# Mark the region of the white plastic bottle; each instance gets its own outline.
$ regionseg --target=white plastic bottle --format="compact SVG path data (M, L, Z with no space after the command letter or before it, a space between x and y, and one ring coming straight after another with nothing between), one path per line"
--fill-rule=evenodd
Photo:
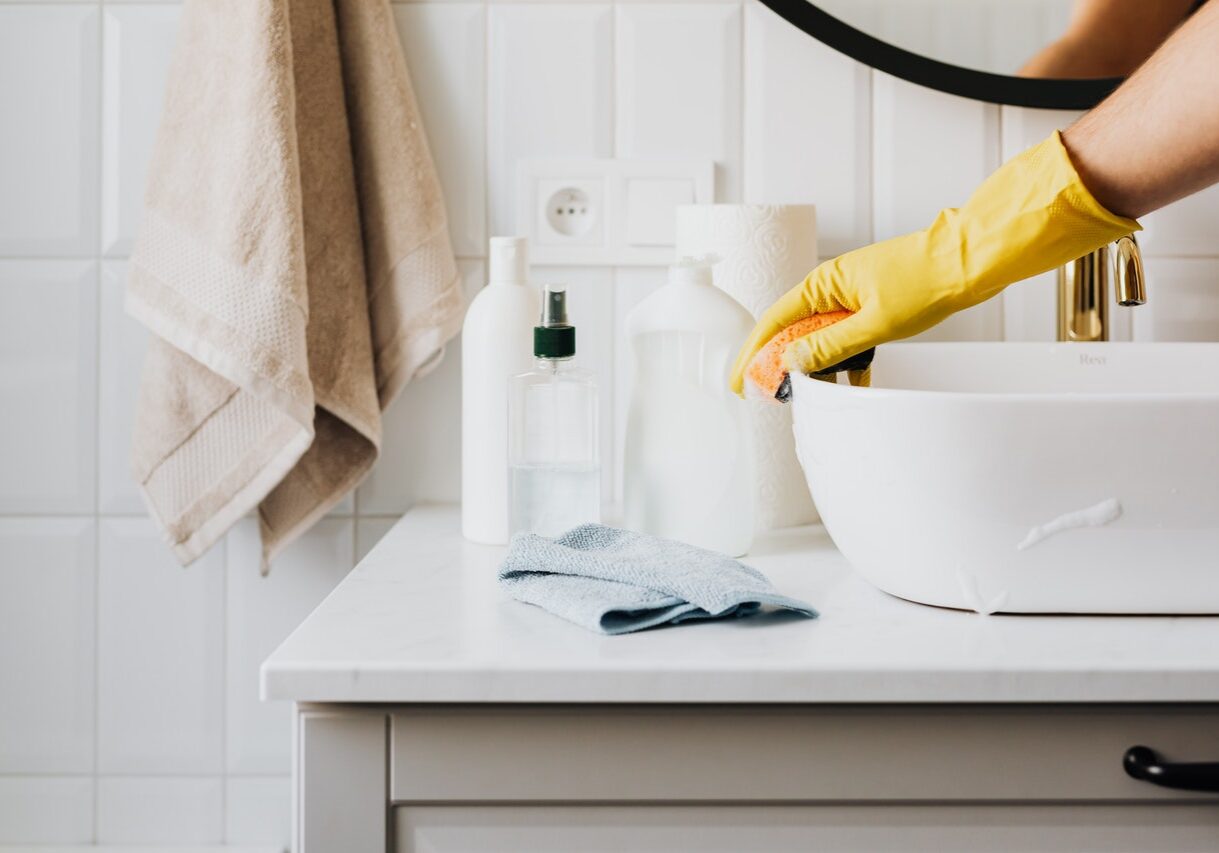
M528 254L526 238L492 237L489 249L489 282L475 297L467 311L462 334L462 531L465 538L482 544L505 544L509 538L508 429L508 387L510 377L528 370L533 363L532 350L533 327L540 310L537 291L528 284Z
M624 510L627 527L734 556L744 555L750 547L754 532L752 461L746 404L728 389L729 371L735 354L752 329L753 319L746 309L712 283L710 268L702 262L685 261L670 268L669 283L640 302L627 317L626 331L632 359L633 382L629 405L624 458Z
M512 532L528 532L554 537L580 524L600 521L601 497L598 431L598 395L595 375L570 363L576 352L576 329L567 322L565 290L549 287L545 295L541 324L534 329L535 368L511 379L509 413L510 515Z

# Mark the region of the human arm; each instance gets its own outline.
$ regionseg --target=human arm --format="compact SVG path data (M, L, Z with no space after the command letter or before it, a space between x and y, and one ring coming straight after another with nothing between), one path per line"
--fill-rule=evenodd
M1036 53L1018 72L1019 76L1042 78L1080 78L1125 77L1147 59L1165 39L1189 15L1194 0L1077 0L1066 29L1062 35Z
M1104 206L1119 214L1136 218L1219 182L1219 0L1211 0L1165 42L1153 56L1101 104L1063 132L1063 140L1084 183Z

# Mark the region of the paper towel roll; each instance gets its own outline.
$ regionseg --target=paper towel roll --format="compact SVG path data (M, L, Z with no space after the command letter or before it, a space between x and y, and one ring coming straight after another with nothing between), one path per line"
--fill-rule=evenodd
M712 255L719 259L713 268L713 281L757 317L780 296L806 276L817 265L816 222L814 205L684 205L677 207L676 248L678 257ZM817 516L795 453L790 406L779 406L757 401L747 401L754 435L756 520L759 531L815 522Z

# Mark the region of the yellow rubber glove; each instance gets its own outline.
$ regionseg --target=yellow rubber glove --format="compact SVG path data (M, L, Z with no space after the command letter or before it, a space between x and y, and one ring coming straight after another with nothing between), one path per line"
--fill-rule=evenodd
M812 314L848 309L854 315L791 342L786 351L787 368L807 374L830 367L877 344L908 337L930 328L952 314L993 297L1007 285L1062 265L1140 228L1137 222L1109 213L1086 189L1070 160L1058 132L1007 162L984 182L962 208L942 210L928 228L855 250L821 264L763 314L738 356L731 375L731 389L742 394L745 370L756 352L785 327Z

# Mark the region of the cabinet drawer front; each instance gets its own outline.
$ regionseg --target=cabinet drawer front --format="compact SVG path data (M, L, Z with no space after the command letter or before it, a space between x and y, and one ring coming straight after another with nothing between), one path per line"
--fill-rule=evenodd
M794 801L1187 800L1219 802L1215 796L1165 789L1128 778L1122 768L1122 753L1133 744L1146 744L1173 761L1219 760L1219 708L1165 706L1134 708L1063 707L925 706L790 708L608 707L534 706L477 708L420 707L397 711L392 715L391 796L395 802L545 801L552 802Z
M1139 804L1118 806L785 806L761 807L579 806L531 806L401 807L395 810L395 849L401 853L468 853L493 850L499 853L601 853L681 851L708 853L837 851L971 853L982 850L1053 853L1187 851L1214 850L1219 844L1219 810L1209 806Z

